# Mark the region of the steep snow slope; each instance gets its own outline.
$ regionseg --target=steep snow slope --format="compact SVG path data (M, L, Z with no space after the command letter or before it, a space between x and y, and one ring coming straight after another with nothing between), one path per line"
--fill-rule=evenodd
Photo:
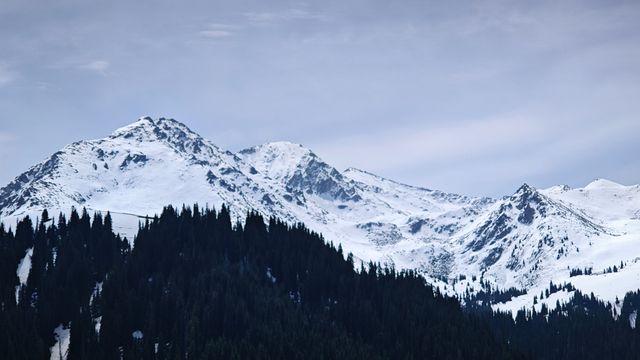
M239 153L246 161L254 166L260 172L269 179L274 180L285 187L290 194L296 196L300 201L304 201L304 195L317 195L327 200L356 201L361 200L352 184L348 183L340 172L327 164L315 154L301 145L287 142L274 142L243 150Z
M472 272L488 275L504 287L528 287L558 271L566 271L566 259L580 258L580 248L586 248L590 243L611 235L608 229L595 223L583 215L544 195L533 188L525 184L513 195L498 202L486 213L478 217L474 225L460 238L459 243L464 245L460 252L465 255L461 269L476 269Z
M548 287L548 282L552 281L557 284L570 283L583 292L588 293L592 292L605 301L615 302L616 298L622 299L627 291L640 288L640 220L637 215L640 204L640 190L638 186L624 186L607 180L599 179L582 188L571 189L567 186L556 186L543 190L535 190L539 197L560 211L548 214L542 220L543 227L536 225L537 231L523 233L531 239L525 243L530 253L523 252L515 253L514 261L506 264L507 271L501 274L509 274L510 264L516 264L515 259L524 259L526 271L520 272L520 282L515 282L516 286L528 288L529 293L504 304L497 304L496 308L504 310L516 310L523 306L532 306L534 296L538 295ZM548 260L555 254L555 261L532 261L535 257L530 256L532 248L536 252L548 252ZM555 306L555 301L565 301L571 296L572 292L557 293L549 305ZM570 269L591 269L591 274L570 277ZM512 284L505 280L503 288ZM538 247L532 246L536 238L538 242ZM609 272L615 267L618 272ZM540 224L540 218L533 221ZM493 276L499 278L500 273Z
M43 209L67 212L73 206L94 211L111 211L114 217L114 228L131 239L140 220L161 210L164 205L198 204L219 207L224 203L230 205L234 216L240 220L250 208L293 222L302 222L361 259L390 263L399 268L417 269L430 277L454 279L464 275L468 278L454 286L438 282L451 293L479 289L480 278L502 288L513 287L535 289L549 285L549 281L559 282L571 280L588 289L597 275L569 278L569 269L592 267L596 273L621 262L629 264L614 277L624 284L616 288L632 290L640 286L632 280L639 266L632 266L640 256L640 188L598 180L579 190L561 186L540 191L525 184L512 195L500 199L474 198L405 185L353 168L340 172L303 146L286 142L269 143L244 150L236 154L221 149L175 120L163 118L156 120L146 117L116 131L107 138L73 143L33 167L0 190L0 219L10 226L25 215L37 216ZM532 292L505 307L531 302ZM594 292L610 293L601 285Z

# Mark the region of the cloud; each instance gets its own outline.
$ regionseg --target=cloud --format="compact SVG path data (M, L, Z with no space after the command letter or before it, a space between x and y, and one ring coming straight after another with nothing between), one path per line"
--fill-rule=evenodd
M0 87L7 85L12 82L14 81L17 76L16 72L10 69L8 65L1 63L0 64Z
M241 29L241 26L237 25L220 23L212 23L214 24L209 24L206 28L198 33L200 37L211 39L217 39L230 37L234 35L237 30Z
M311 20L322 21L327 20L327 16L317 13L310 12L310 11L298 8L291 8L286 10L271 12L250 12L243 14L249 21L255 25L300 20Z
M309 20L322 21L327 20L327 16L317 13L311 12L307 10L299 8L291 8L278 11L256 12L250 12L242 13L244 20L237 24L219 23L208 24L204 29L198 32L198 36L202 38L214 40L228 38L234 36L239 31L243 29L261 28L282 23L297 21L311 21Z
M230 31L235 30L237 30L241 28L241 26L233 24L221 23L212 23L207 26L209 29L226 30Z
M82 69L93 71L106 76L106 72L109 68L111 64L107 61L103 60L95 60L88 63L83 64L79 67Z
M231 32L226 30L214 29L212 30L204 30L199 32L199 33L202 37L214 39L220 38L224 38L232 36L234 34Z

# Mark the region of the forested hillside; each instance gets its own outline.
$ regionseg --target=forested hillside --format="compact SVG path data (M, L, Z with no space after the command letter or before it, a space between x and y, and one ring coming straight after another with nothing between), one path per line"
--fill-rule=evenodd
M26 217L13 232L0 227L0 359L44 359L68 352L68 359L253 359L284 358L438 359L591 358L637 358L640 336L628 320L637 307L637 294L624 299L623 315L614 320L611 309L589 297L577 296L573 303L553 312L519 315L515 323L511 316L486 312L483 307L469 307L464 312L458 301L441 295L411 270L399 272L373 264L354 264L353 258L301 225L292 227L274 218L266 220L256 213L248 213L244 224L232 224L227 207L217 211L195 207L178 210L168 206L159 217L144 221L133 246L113 233L110 214L90 216L85 212L52 220L45 211L36 223ZM71 341L67 349L63 340L67 333Z

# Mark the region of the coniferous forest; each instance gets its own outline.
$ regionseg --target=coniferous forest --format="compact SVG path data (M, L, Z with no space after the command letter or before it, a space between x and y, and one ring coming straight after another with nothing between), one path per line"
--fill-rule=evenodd
M218 210L166 207L162 214L141 224L134 246L113 233L111 216L72 211L68 219L61 215L54 219L45 211L37 221L26 218L11 230L0 227L0 359L48 359L55 344L54 328L69 329L68 359L520 359L640 359L640 330L631 327L627 318L640 305L640 293L632 293L622 300L622 314L613 317L611 306L579 292L571 303L537 313L520 312L515 319L509 314L496 314L481 306L462 308L458 300L441 295L418 274L359 262L302 225L290 226L275 218L265 219L257 213L248 213L244 223L233 223L227 208ZM21 285L16 270L28 251L33 254L26 284Z

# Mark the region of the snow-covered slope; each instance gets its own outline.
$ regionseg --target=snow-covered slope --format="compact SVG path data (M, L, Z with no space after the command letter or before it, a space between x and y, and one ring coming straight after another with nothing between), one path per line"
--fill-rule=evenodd
M465 245L461 252L466 255L462 269L475 269L474 273L483 273L494 279L504 287L528 287L558 271L566 271L566 259L581 257L580 248L586 249L590 243L612 235L610 230L594 222L589 218L525 184L519 188L515 194L496 203L484 214L477 218L476 223L460 239L459 243Z
M556 282L569 281L570 268L593 268L594 274L570 278L575 285L594 291L590 284L609 283L595 279L599 272L621 262L628 264L618 273L616 289L634 290L640 287L636 281L640 266L635 265L640 257L640 187L619 185L605 180L597 180L582 189L570 189L563 185L540 191L526 184L502 199L474 198L402 184L353 168L341 172L301 145L283 142L265 144L234 153L221 149L176 120L160 118L156 120L146 117L116 131L104 139L74 142L33 167L0 190L0 220L10 226L25 215L37 216L43 209L67 212L73 206L94 211L111 211L114 216L114 228L132 239L141 216L157 214L166 204L212 206L230 205L233 215L240 220L250 208L293 222L302 222L335 243L339 243L359 259L385 262L400 268L417 269L432 278L468 278L447 291L461 292L479 288L480 278L502 288L512 287L535 289ZM594 292L612 293L602 285L597 285ZM520 298L505 307L528 302L529 298Z

